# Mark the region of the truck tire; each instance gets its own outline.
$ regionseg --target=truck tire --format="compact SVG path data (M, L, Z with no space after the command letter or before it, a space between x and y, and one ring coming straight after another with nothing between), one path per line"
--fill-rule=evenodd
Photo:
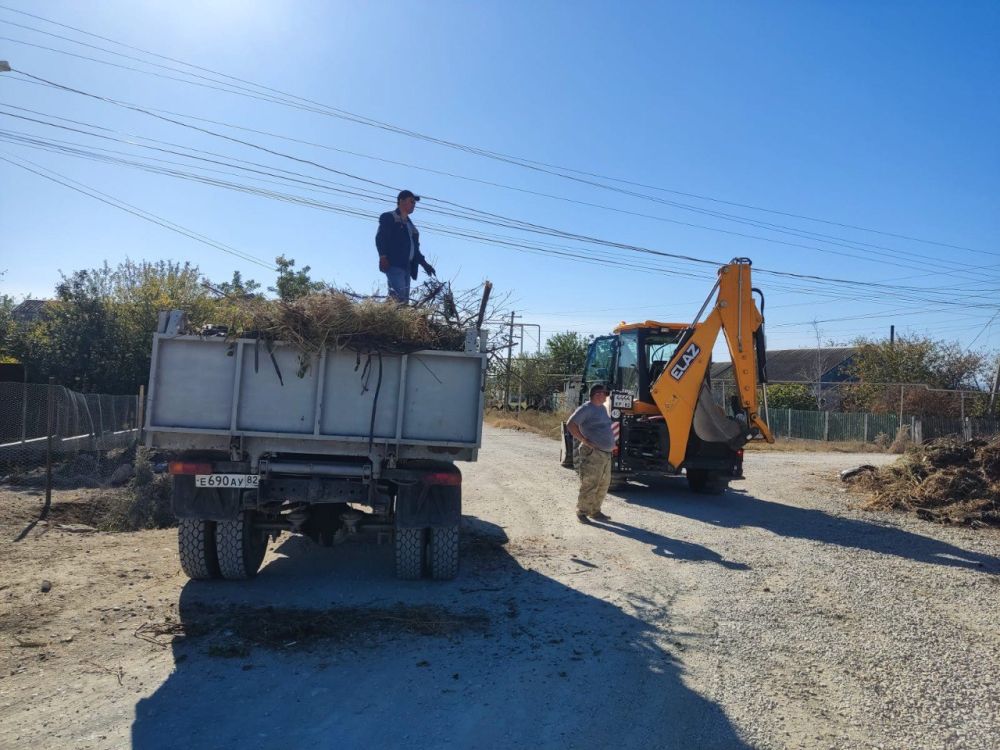
M712 471L704 469L686 469L685 471L690 489L695 492L706 494L722 494L728 488L729 482L729 477L720 472Z
M423 568L425 530L421 528L395 528L395 562L396 576L403 580L416 580L421 577Z
M267 548L267 535L253 528L254 512L245 510L239 513L237 519L216 521L215 535L219 566L223 577L232 580L242 580L254 577L258 571Z
M626 472L614 471L611 472L611 477L609 485L609 491L620 491L628 488L628 475Z
M215 522L196 519L179 519L178 528L178 547L181 566L185 574L193 580L205 580L220 577L220 571L216 548L215 531Z
M430 528L428 556L430 573L433 580L449 580L454 579L458 572L459 562L459 526L454 526Z

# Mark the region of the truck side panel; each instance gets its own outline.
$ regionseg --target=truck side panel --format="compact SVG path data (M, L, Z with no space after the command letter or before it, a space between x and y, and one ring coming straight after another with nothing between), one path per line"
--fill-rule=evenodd
M350 452L361 455L366 440L473 448L480 447L485 355L479 353L423 351L407 355L361 355L347 350L327 351L312 357L301 377L299 355L292 347L277 345L271 353L265 344L249 340L234 342L190 336L156 335L147 409L147 430L151 433L180 432L188 433L275 436L318 441L339 441L358 446Z

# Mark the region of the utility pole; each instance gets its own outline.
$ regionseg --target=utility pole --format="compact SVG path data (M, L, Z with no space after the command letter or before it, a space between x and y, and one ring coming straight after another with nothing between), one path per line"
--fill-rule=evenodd
M507 359L506 368L506 380L504 392L504 401L503 410L509 410L509 406L511 386L513 337L516 314L512 311L510 315Z
M894 348L895 334L895 326L891 324L890 329L890 348Z
M538 336L536 340L536 354L541 352L540 351L541 328L539 324L520 323L519 325L521 332L522 342L521 347L521 351L523 354L523 345L524 327L534 327L538 329Z
M523 396L523 377L518 377L518 394L517 417L519 418ZM519 351L519 358L523 358L524 346L524 323L520 324Z
M1000 387L1000 359L998 359L998 367L993 379L990 392L989 407L990 412L992 413L995 403L998 390Z

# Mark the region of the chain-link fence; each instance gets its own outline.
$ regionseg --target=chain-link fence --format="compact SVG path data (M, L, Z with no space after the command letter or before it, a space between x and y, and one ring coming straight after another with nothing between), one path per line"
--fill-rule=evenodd
M912 439L918 442L941 437L957 437L961 439L990 438L1000 433L1000 421L992 419L923 417L905 416L901 421L897 414L851 413L824 411L809 411L771 408L768 415L768 423L776 438L795 438L839 442L890 443L894 439L901 427L907 428Z
M968 416L977 402L987 398L989 394L972 391L947 391L918 384L892 385L899 392L899 412L848 412L840 410L841 392L857 384L803 383L815 393L819 393L826 405L825 409L807 410L770 407L767 420L775 437L844 442L880 443L893 440L901 428L906 428L911 439L917 442L943 437L956 437L960 439L990 438L1000 434L1000 419ZM919 416L907 413L906 408L914 404L913 394L938 393L937 406L952 412L952 416ZM733 381L717 380L712 383L713 397L720 406L729 411L731 397L737 392Z
M54 460L65 461L81 454L101 454L112 450L129 448L137 444L139 433L139 396L78 393L62 386L6 382L0 384L0 473L5 474L34 469L45 465L49 445Z

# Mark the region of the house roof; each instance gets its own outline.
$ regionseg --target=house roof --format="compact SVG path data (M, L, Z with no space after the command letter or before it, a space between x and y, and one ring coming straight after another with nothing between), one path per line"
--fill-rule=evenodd
M790 382L801 381L812 382L845 378L842 369L858 350L854 347L828 347L824 348L773 350L767 351L767 368L768 380L772 382ZM733 380L732 364L728 362L712 363L711 378L716 379Z
M19 322L29 322L39 319L45 306L51 302L50 300L26 299L12 309L11 314L13 319Z

